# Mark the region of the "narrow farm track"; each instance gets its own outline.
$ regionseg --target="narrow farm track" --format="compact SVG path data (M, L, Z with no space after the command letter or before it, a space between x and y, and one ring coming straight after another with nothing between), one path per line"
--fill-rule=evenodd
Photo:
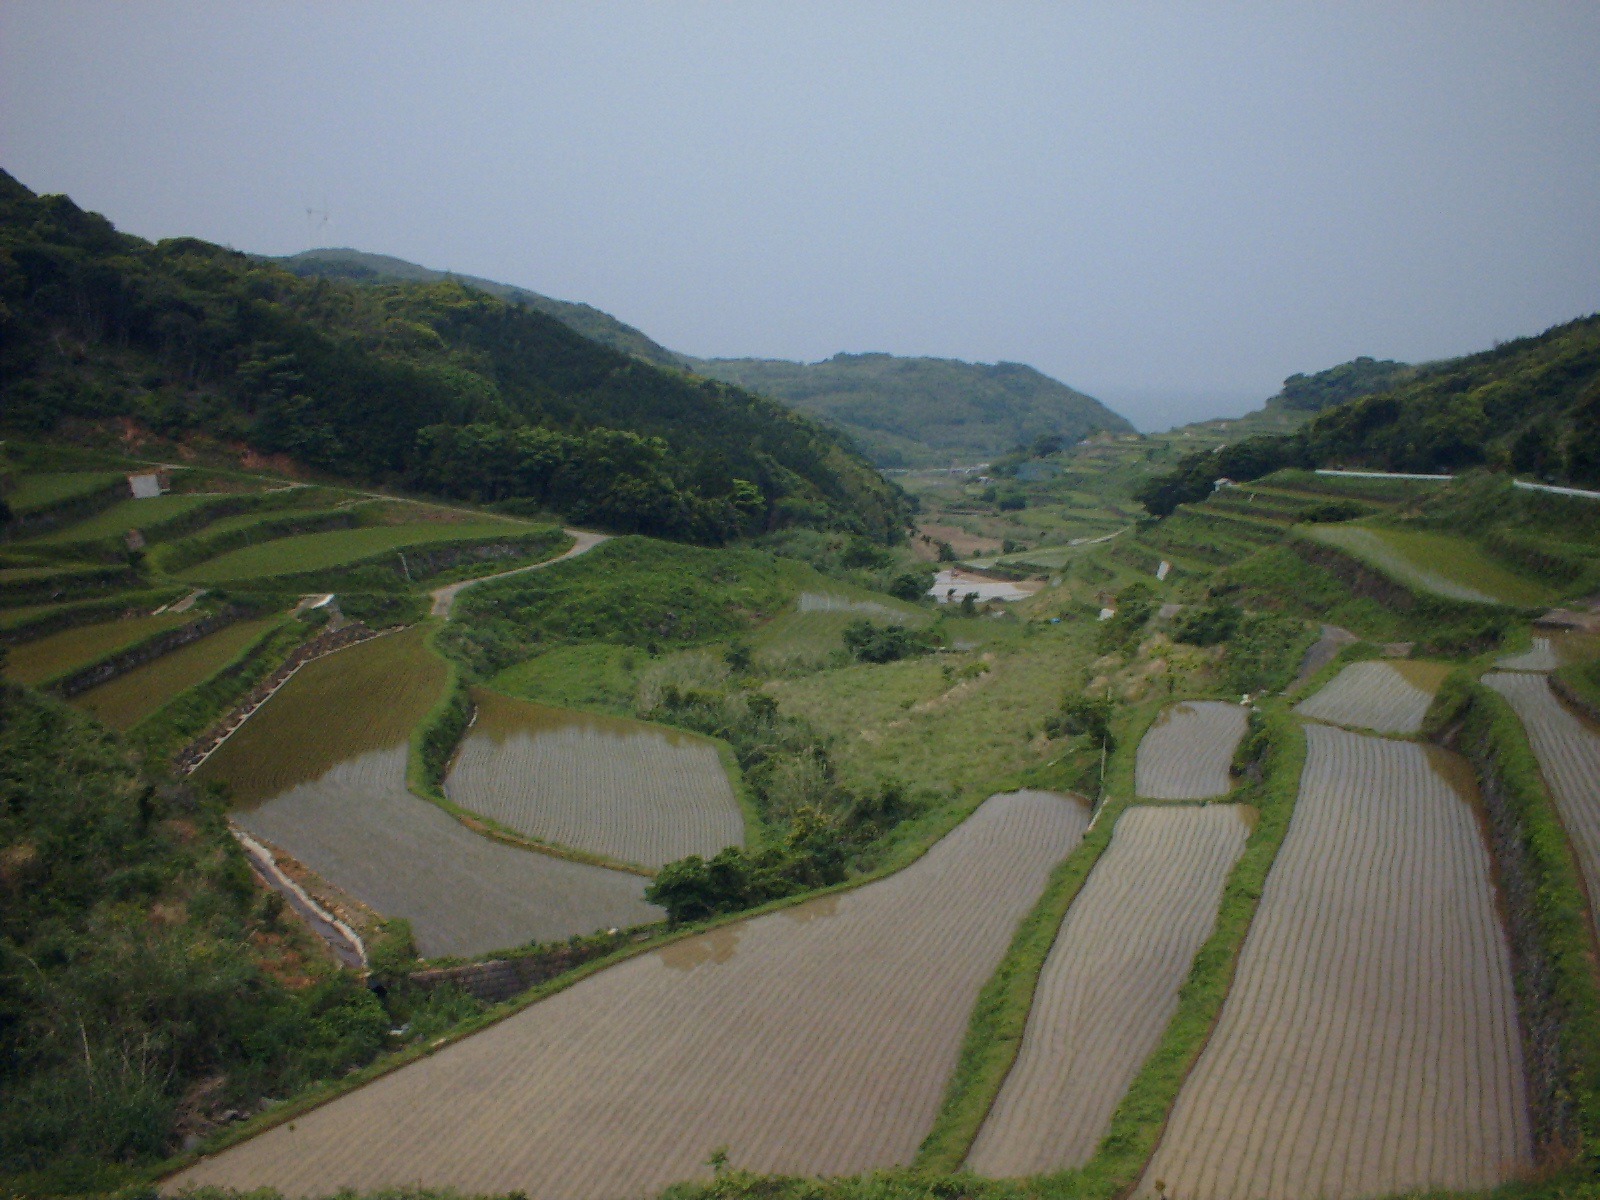
M177 1175L165 1187L278 1188L289 1197L418 1185L487 1194L519 1189L537 1200L615 1200L652 1195L673 1181L708 1177L707 1159L722 1146L734 1166L778 1174L851 1174L908 1163L931 1125L965 1033L972 1004L1055 865L1082 838L1088 811L1075 800L1026 791L992 798L909 869L863 888L718 929L621 963L437 1053Z
M1170 800L1201 799L1225 794L1231 788L1231 766L1233 754L1246 729L1249 711L1241 705L1216 701L1183 702L1165 710L1140 742L1136 756L1135 790L1138 797Z
M476 719L444 784L451 801L543 841L582 848L620 861L655 867L694 853L708 858L727 846L743 843L743 817L717 751L710 742L641 723L536 705L487 692L478 692Z
M1243 850L1250 826L1239 805L1129 808L1119 820L1109 847L1072 905L1041 974L1018 1057L974 1145L967 1167L989 1177L1021 1177L1077 1167L1092 1156L1126 1090L1159 1040L1178 1005L1178 993L1195 954L1212 929L1227 875Z
M1378 732L1408 734L1417 732L1447 669L1433 664L1409 662L1400 663L1370 661L1351 664L1323 689L1295 707L1300 715L1333 724L1370 729Z
M1531 1166L1531 1138L1509 953L1495 908L1489 861L1470 804L1453 789L1461 764L1439 751L1314 725L1307 728L1308 756L1294 817L1267 883L1219 1023L1181 1094L1138 1193L1192 1200L1336 1200L1430 1188L1472 1190L1489 1188Z
M430 593L432 600L431 615L448 620L456 598L463 590L489 581L547 567L585 553L609 538L609 535L588 532L575 529L564 529L565 534L574 538L574 545L562 554L551 559L499 573L449 584L434 590Z
M1591 899L1600 897L1600 732L1567 709L1551 691L1546 676L1520 673L1490 673L1482 681L1508 700L1523 724L1577 856Z

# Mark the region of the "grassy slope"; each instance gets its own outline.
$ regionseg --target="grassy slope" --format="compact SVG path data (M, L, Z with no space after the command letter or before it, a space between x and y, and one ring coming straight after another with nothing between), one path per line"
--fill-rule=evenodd
M180 572L179 577L198 584L257 579L276 575L322 570L349 564L376 554L435 542L468 539L487 539L525 531L525 527L508 522L486 520L453 524L424 522L329 531L282 538L236 549Z
M1480 597L1488 601L1520 606L1536 606L1552 602L1558 594L1542 582L1521 576L1488 557L1470 538L1429 531L1371 526L1335 525L1314 527L1310 535L1349 552L1394 577L1404 585L1456 599L1472 600Z
M133 644L155 633L182 625L193 619L193 614L164 613L159 616L144 616L71 628L11 648L6 663L6 678L32 685L52 679L78 667L85 666L108 654Z
M121 478L120 473L101 471L71 471L67 472L38 472L14 477L14 485L3 497L12 509L20 513L33 512L72 499L95 492Z

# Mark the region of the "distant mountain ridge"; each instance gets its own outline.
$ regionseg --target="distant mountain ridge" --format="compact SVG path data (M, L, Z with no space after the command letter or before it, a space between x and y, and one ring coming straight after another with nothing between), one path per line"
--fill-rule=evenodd
M701 359L668 350L639 330L590 305L555 299L515 285L423 267L402 259L350 249L328 247L270 261L298 275L372 284L453 280L553 317L587 338L657 366L687 371L762 394L847 432L865 455L882 468L966 464L993 458L1049 434L1073 443L1095 432L1133 432L1133 425L1098 401L1022 363L983 364L951 359L895 356L886 353L840 354L818 363L749 358Z

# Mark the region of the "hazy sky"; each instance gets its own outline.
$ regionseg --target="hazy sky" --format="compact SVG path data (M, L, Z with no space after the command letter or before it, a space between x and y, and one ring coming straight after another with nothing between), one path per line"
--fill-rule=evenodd
M1467 352L1600 308L1600 3L907 4L82 3L0 0L0 164L36 191L63 192L147 238L192 234L251 251L288 254L313 244L352 245L593 303L685 353L819 359L847 349L1028 362L1113 404L1146 428L1252 407L1292 371L1319 369L1362 353L1416 360Z

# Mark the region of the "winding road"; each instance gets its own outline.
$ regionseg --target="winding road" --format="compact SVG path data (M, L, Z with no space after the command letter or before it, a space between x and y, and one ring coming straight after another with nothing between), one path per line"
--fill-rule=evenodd
M456 598L461 591L479 584L532 570L537 570L586 553L602 542L609 539L609 535L566 528L564 532L575 539L575 544L566 552L554 558L508 571L453 583L434 590L430 593L433 601L430 615L448 620Z

